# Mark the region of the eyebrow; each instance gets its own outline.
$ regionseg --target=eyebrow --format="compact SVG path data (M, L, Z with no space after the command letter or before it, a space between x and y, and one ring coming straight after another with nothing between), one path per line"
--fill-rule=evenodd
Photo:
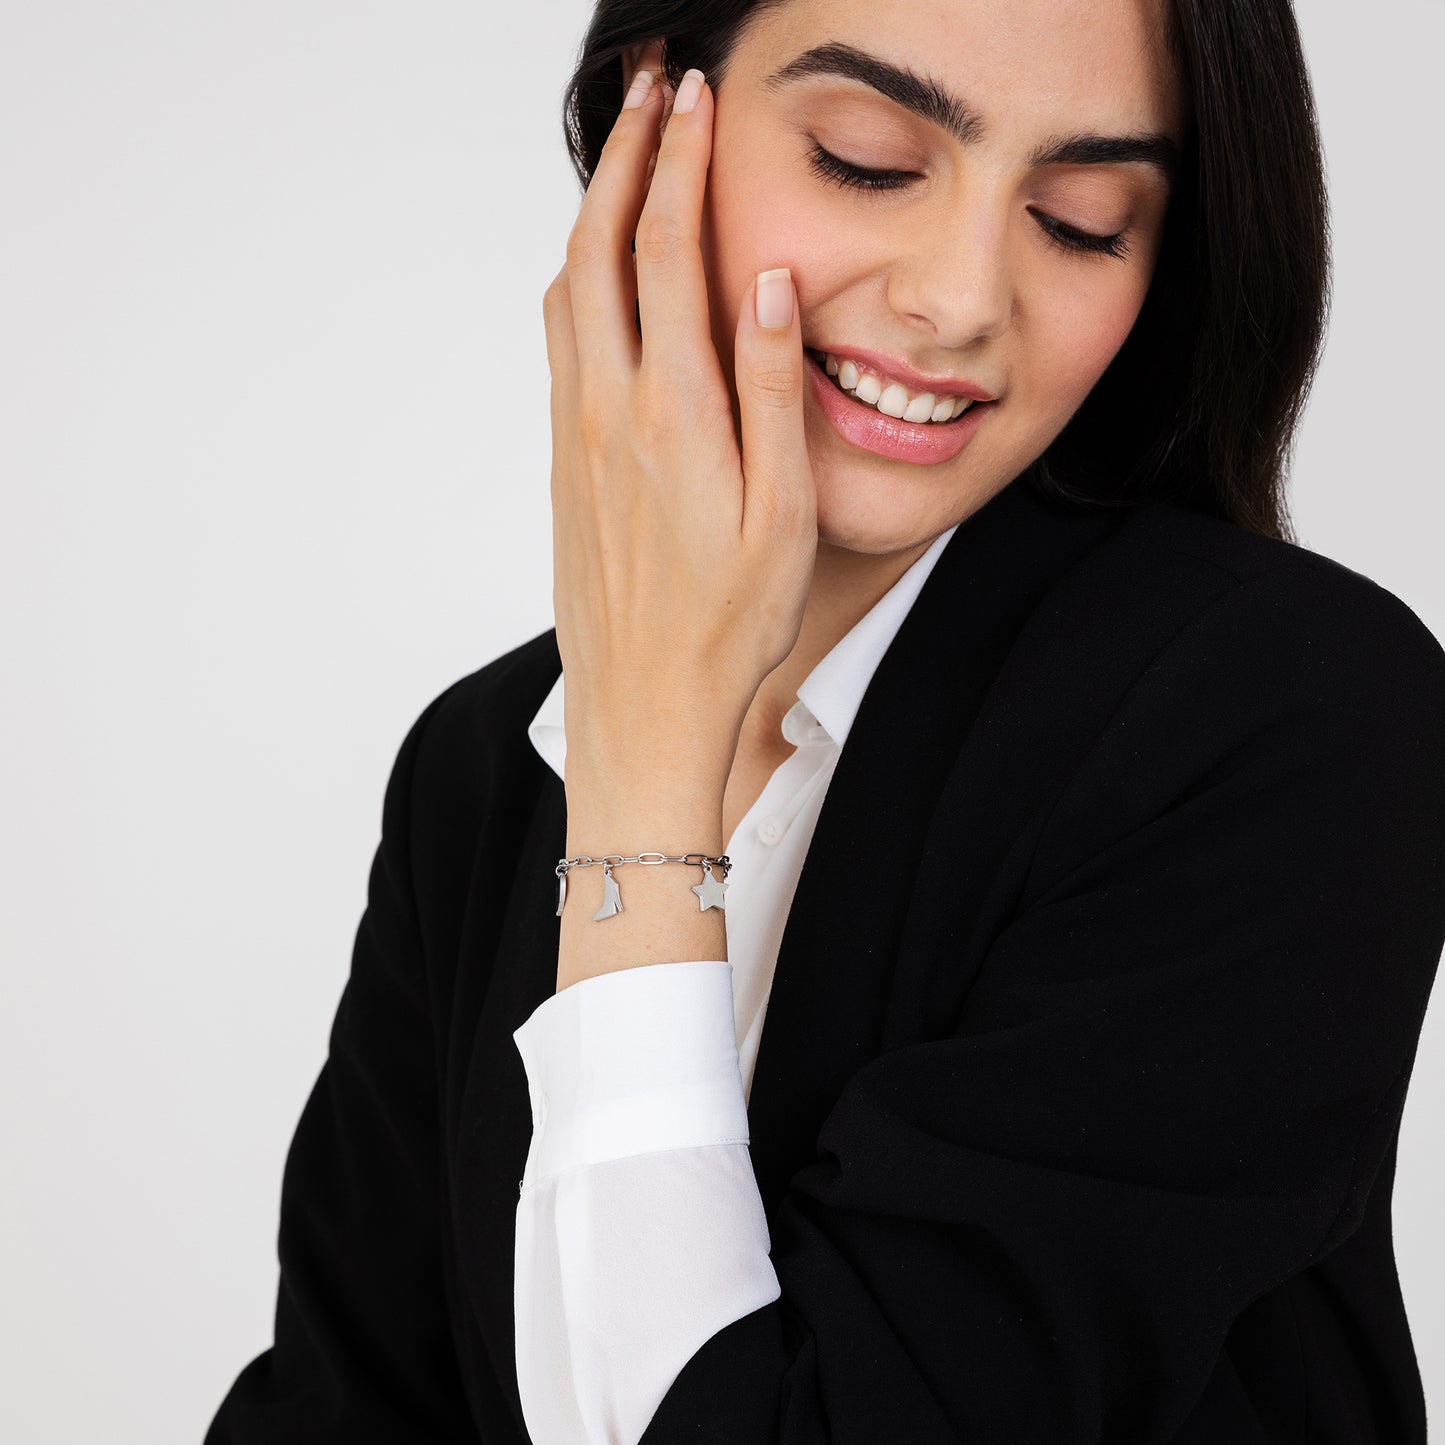
M984 133L983 119L974 109L932 80L855 47L835 42L812 47L768 76L761 82L768 91L777 92L796 82L811 77L838 77L863 83L890 100L944 130L964 146L979 141ZM1165 134L1145 133L1111 136L1088 133L1076 133L1051 138L1038 145L1030 155L1030 166L1144 163L1154 167L1172 180L1181 164L1179 146Z

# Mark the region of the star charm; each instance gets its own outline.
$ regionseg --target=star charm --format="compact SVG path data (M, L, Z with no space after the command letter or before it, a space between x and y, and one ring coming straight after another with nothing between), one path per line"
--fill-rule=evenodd
M698 896L700 912L713 907L725 908L724 894L730 884L716 878L709 863L704 862L702 866L705 874L704 880L701 884L693 886L691 890Z

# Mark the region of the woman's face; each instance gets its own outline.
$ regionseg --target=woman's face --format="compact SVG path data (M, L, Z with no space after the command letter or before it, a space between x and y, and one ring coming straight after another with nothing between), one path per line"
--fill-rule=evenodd
M821 372L809 376L804 410L823 542L877 555L918 548L983 505L1043 451L1083 401L1131 331L1154 270L1169 191L1168 170L1150 160L1182 144L1187 118L1163 39L1164 0L786 0L744 29L719 88L703 237L714 339L731 387L735 322L749 282L760 269L789 265L798 292L804 346L816 352L876 352L930 379L972 384L988 397L951 423L898 424L841 391ZM842 185L818 169L832 164L818 149L855 167L900 174L897 189ZM874 83L830 71L832 61L876 62ZM934 99L931 120L903 101ZM871 368L885 388L890 368L875 361ZM896 436L916 459L902 459Z

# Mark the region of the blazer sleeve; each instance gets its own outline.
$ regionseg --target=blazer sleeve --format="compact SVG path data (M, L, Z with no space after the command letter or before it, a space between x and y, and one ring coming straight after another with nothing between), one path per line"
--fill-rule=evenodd
M204 1437L207 1445L413 1445L477 1444L452 1343L442 1272L439 1189L439 1092L436 1045L412 899L409 830L411 776L423 733L440 697L419 718L402 744L386 790L382 827L350 969L331 1028L328 1053L289 1147L282 1183L278 1248L280 1272L273 1345L241 1370Z
M779 1445L1038 1441L1140 1445L1171 1440L1206 1385L1232 1322L1255 1298L1329 1253L1359 1226L1368 1192L1395 1133L1445 930L1445 653L1416 615L1384 588L1336 564L1286 567L1233 585L1176 633L1131 686L1039 830L1029 873L1010 918L978 950L976 972L948 1033L882 1054L849 1080L819 1133L815 1160L794 1175L771 1228L780 1299L721 1329L688 1361L656 1412L641 1444Z

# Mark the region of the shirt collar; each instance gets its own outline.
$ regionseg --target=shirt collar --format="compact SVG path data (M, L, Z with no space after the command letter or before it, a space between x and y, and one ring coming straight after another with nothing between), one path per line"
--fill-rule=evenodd
M796 745L828 743L841 747L848 735L869 682L945 547L957 529L957 524L940 535L883 596L814 667L797 689L798 704L783 718L783 735ZM563 778L566 750L564 676L560 674L528 727L528 735L537 753Z
M797 690L797 697L827 733L829 739L841 747L846 740L869 682L941 553L956 530L956 526L937 537L927 550L812 669Z

